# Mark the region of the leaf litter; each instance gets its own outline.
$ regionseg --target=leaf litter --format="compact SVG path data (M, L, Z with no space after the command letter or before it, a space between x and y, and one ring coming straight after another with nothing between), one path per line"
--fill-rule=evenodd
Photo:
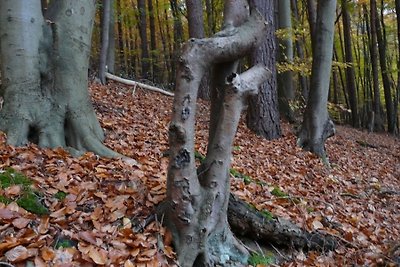
M0 203L0 261L23 267L28 261L38 266L177 266L171 242L171 236L161 224L162 218L158 218L141 232L137 230L156 205L165 198L168 160L164 155L168 148L168 128L172 98L138 89L133 96L130 88L111 82L107 87L94 84L90 87L95 108L106 135L105 145L136 160L137 164L121 160L100 158L91 152L75 159L62 149L42 149L33 144L17 148L6 145L5 134L0 134L0 171L12 168L30 178L35 189L41 193L40 200L49 210L49 214L37 215L18 206L16 202ZM337 135L327 141L327 147L331 168L327 168L318 158L296 146L296 138L290 125L283 123L283 137L272 141L264 140L249 131L242 120L235 140L232 167L240 175L232 176L232 191L259 210L291 220L309 231L321 231L334 235L341 241L338 249L328 253L293 251L281 266L339 266L380 265L395 266L400 264L400 149L399 140L385 134L373 134L337 125ZM198 106L196 150L204 156L206 150L209 109L207 103L200 100ZM0 189L0 196L18 196L20 189L17 185Z

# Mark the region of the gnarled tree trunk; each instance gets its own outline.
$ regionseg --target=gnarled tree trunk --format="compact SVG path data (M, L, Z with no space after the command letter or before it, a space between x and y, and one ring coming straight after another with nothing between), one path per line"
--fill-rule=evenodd
M5 0L0 2L1 70L3 81L1 93L4 99L4 105L0 113L0 129L7 133L8 144L17 145L25 145L29 140L34 141L43 147L70 147L75 152L88 150L104 156L115 157L121 156L102 145L103 132L94 112L87 89L88 82L87 78L92 29L95 7L95 0L78 0L52 1L49 5L45 15L42 15L41 0Z
M197 93L201 79L207 69L218 63L232 62L248 54L262 39L265 26L261 16L255 12L247 22L242 25L235 20L243 15L236 11L244 7L236 5L247 1L226 1L231 20L226 20L225 29L212 38L206 39L191 39L183 48L183 53L179 60L177 72L177 80L172 119L170 126L170 160L167 184L166 223L172 234L176 252L181 266L236 266L247 262L248 252L232 234L227 221L227 210L230 190L229 173L232 143L246 98L249 94L255 94L259 85L265 80L268 72L264 66L257 66L240 75L233 73L227 73L226 83L219 93L223 96L220 108L212 116L217 116L216 128L210 131L209 145L206 158L197 175L194 152L194 130Z

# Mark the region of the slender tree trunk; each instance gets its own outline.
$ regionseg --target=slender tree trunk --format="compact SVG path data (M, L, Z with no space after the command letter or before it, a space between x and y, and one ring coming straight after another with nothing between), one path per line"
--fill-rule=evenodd
M397 80L396 99L394 107L395 113L396 122L397 126L397 131L399 131L399 127L398 110L398 106L400 98L400 0L395 0L396 18L397 23L397 27L398 53L398 58L397 67L398 69Z
M300 86L302 94L303 97L306 102L308 98L308 93L309 89L307 77L303 75L300 72L299 76ZM300 38L296 38L295 43L297 55L300 60L303 61L305 60L304 45L304 38L302 37ZM297 25L301 23L298 8L298 1L294 0L291 0L291 4L293 11L293 15Z
M125 60L124 53L124 39L123 35L122 22L123 18L122 17L122 13L121 0L116 0L117 17L117 21L118 41L118 60L119 66L123 66L124 60Z
M273 0L254 0L250 2L264 15L268 25L266 33L266 38L261 46L253 52L251 58L253 64L264 63L271 72L271 76L262 86L258 94L249 98L249 107L247 111L247 126L257 134L270 140L280 137L281 135L280 119L278 109L277 80L276 82L276 46L274 34L274 5Z
M391 88L391 84L390 79L388 73L388 67L386 58L387 56L386 50L387 44L387 40L383 36L379 18L376 16L375 24L376 28L377 40L379 52L379 59L381 72L384 91L385 102L387 118L388 130L389 133L394 133L395 129L395 123L394 112Z
M106 63L107 61L107 71L110 73L115 73L115 48L116 50L115 43L115 15L114 4L114 0L110 0L110 4L111 8L110 12L109 33L108 41L109 39L107 58Z
M174 38L173 43L172 66L172 77L174 77L175 79L177 64L176 64L180 51L180 47L183 42L184 38L183 33L183 27L181 18L181 14L179 9L177 0L170 0L170 3L174 22L173 27Z
M105 74L107 70L107 58L109 46L109 42L110 20L111 10L112 12L111 5L111 1L109 0L103 0L102 3L102 9L101 30L101 48L100 52L99 69L99 77L100 81L103 85L106 84L106 79Z
M311 41L314 37L316 29L317 13L317 4L316 0L307 0L307 6L308 18L310 29L310 31Z
M148 49L147 32L147 28L146 1L144 0L138 0L139 20L139 21L138 25L140 34L141 42L141 74L142 78L147 79L149 78L150 70L150 62Z
M326 160L325 143L326 139L333 135L335 131L333 123L329 117L327 109L327 103L329 90L333 51L334 25L336 10L336 0L319 0L317 8L317 18L313 48L313 57L311 81L310 93L298 142L303 148L312 152Z
M188 15L189 35L190 38L204 38L205 36L204 26L203 9L201 0L186 0L187 11ZM211 74L209 70L204 76L198 93L198 96L203 99L209 99L209 80Z
M227 19L225 24L230 26L212 38L200 40L193 39L185 44L177 72L177 79L172 120L170 127L170 146L171 150L167 182L166 223L173 236L173 240L178 259L181 266L241 266L247 262L248 252L234 237L227 222L227 210L229 199L229 171L233 140L240 117L240 113L244 105L247 95L256 93L258 87L269 73L263 66L254 67L241 75L228 73L224 80L228 83L223 89L224 93L223 102L217 113L211 113L211 117L217 116L218 125L210 134L211 136L203 171L197 175L194 157L194 132L197 91L205 71L215 64L239 59L247 54L255 47L257 40L262 40L264 24L261 17L255 12L249 21L241 26L237 17L228 15L241 14L235 10L244 6L236 6L226 15ZM234 3L227 1L228 5Z
M370 32L371 36L370 45L371 61L373 78L373 90L374 94L373 107L374 116L370 116L374 118L373 130L374 129L377 131L383 131L384 129L383 120L381 112L380 92L379 83L378 63L377 38L376 19L377 21L376 6L376 0L370 0Z
M150 51L152 67L152 74L151 76L153 80L153 82L157 82L157 83L161 82L160 75L160 70L158 66L158 61L157 40L156 36L155 15L155 11L153 5L153 0L148 0L149 25L150 27L150 45L151 51Z
M351 19L348 11L347 4L347 0L341 0L342 8L342 16L343 24L345 56L345 62L350 65L346 67L346 86L347 88L351 111L352 125L354 127L359 127L359 121L357 99L357 95L355 83L355 77L353 57L352 48L351 23Z
M0 129L7 133L7 142L13 145L22 145L31 140L43 147L68 147L73 152L84 151L88 150L104 156L116 157L121 156L107 148L101 143L104 137L103 132L94 112L87 89L89 56L95 8L95 1L79 0L51 1L44 18L42 13L40 0L2 0L0 4L0 41L1 71L3 79L8 82L3 84L4 107L0 112ZM20 16L30 14L32 18L28 20Z
M279 38L279 55L278 59L281 64L293 64L293 51L292 32L291 13L290 0L278 0L278 28L284 31L284 37ZM294 116L290 106L290 101L294 99L293 80L293 74L291 70L287 70L281 73L278 73L277 77L278 83L278 92L279 108L281 112L289 121L294 122Z

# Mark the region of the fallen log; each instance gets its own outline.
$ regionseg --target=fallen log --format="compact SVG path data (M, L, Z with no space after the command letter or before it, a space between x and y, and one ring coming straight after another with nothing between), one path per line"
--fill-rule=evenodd
M174 96L174 93L168 91L152 86L142 83L131 80L125 79L114 75L110 73L106 73L106 78L118 82L128 85L135 86L139 86L144 89L161 93L168 96Z
M238 198L232 194L230 194L228 209L228 221L231 228L237 237L244 237L265 244L272 244L280 247L300 249L308 251L312 250L319 251L330 251L335 250L338 246L338 239L334 236L320 232L308 232L290 221L277 217L267 218L260 212L251 207L248 203ZM134 229L139 232L143 231L145 227L157 218L163 218L166 210L170 208L167 202L163 201L156 207L156 211L145 219L140 225L136 225Z

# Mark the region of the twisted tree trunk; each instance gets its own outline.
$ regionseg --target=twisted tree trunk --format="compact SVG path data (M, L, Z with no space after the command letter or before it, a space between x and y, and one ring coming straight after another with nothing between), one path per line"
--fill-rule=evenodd
M183 53L179 60L177 72L177 80L172 119L170 127L170 161L167 180L166 223L172 233L176 252L181 266L234 266L247 262L248 252L232 234L227 221L227 210L229 199L229 171L233 140L244 104L248 95L256 93L260 85L267 78L268 72L264 66L257 66L240 75L233 73L227 73L225 85L220 92L223 96L223 101L217 113L211 114L217 121L216 128L210 131L209 145L206 160L199 170L199 175L196 171L194 151L194 130L197 93L201 79L207 69L218 63L234 61L246 55L259 44L264 34L265 24L261 16L256 11L244 25L237 25L236 17L240 14L236 12L240 1L227 1L228 8L231 20L227 20L225 29L212 38L206 39L190 39L183 48Z

